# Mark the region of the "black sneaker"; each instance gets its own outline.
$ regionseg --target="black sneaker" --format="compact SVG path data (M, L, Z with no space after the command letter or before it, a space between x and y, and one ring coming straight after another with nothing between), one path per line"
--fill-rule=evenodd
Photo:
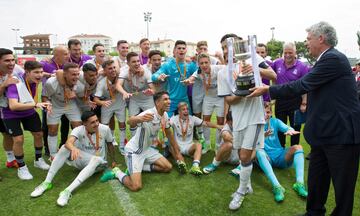
M166 159L167 158L171 155L170 154L169 146L166 145L164 149L163 155Z

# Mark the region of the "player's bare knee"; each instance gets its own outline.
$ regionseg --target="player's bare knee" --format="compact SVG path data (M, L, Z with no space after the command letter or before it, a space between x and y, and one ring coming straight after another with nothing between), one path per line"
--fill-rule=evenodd
M195 143L195 147L198 152L200 150L201 152L202 148L202 145L199 143Z
M126 129L126 125L125 122L119 122L119 128L122 129Z
M173 167L171 163L169 161L168 165L167 169L168 167L168 172L170 172L171 171Z
M53 129L50 129L49 127L48 134L50 136L57 136L57 130Z
M221 146L221 148L225 150L226 152L230 152L231 151L233 146L232 145L231 143L225 142L227 143L223 143Z
M21 134L20 136L17 136L13 137L13 141L14 145L18 146L21 145L22 146L24 142L24 138Z
M298 150L303 150L303 149L301 145L294 145L290 147L294 150L294 152Z
M36 139L41 139L43 137L43 133L41 131L39 132L33 132L32 134L35 140Z
M246 163L246 164L251 162L252 158L251 160L251 153L250 155L246 154L240 154L240 160L242 163Z
M167 162L165 163L163 169L164 167L163 171L164 169L164 172L170 172L172 169L172 164L169 162Z
M75 122L70 122L70 123L72 127L73 128L77 127L83 124L82 123L80 120L80 122L78 121L73 121Z

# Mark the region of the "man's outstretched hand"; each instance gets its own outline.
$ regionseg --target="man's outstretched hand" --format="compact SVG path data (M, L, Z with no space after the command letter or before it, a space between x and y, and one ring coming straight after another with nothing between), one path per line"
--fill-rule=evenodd
M264 85L256 87L255 87L248 90L252 93L249 95L245 97L255 97L263 95L267 93L268 91L269 93L269 86L267 85L262 84Z

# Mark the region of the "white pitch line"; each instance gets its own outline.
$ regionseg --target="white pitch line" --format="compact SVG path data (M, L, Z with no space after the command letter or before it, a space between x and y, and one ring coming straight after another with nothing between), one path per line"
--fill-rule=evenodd
M111 179L110 184L120 204L124 211L125 215L130 216L142 216L142 214L138 211L136 207L133 203L129 195L121 184L118 180L112 180Z

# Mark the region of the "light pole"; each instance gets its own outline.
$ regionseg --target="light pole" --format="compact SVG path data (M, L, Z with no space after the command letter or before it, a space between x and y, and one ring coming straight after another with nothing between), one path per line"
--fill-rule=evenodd
M11 30L15 31L16 39L16 47L18 47L18 31L20 31L20 29L18 28L12 28Z
M58 44L57 43L57 39L58 35L56 34L54 34L54 40L53 45L55 48Z
M275 27L271 27L270 29L272 32L272 36L271 40L274 40L274 33Z
M151 22L152 16L151 18L152 12L144 12L144 21L146 22L147 26L147 37L149 40L149 22Z

